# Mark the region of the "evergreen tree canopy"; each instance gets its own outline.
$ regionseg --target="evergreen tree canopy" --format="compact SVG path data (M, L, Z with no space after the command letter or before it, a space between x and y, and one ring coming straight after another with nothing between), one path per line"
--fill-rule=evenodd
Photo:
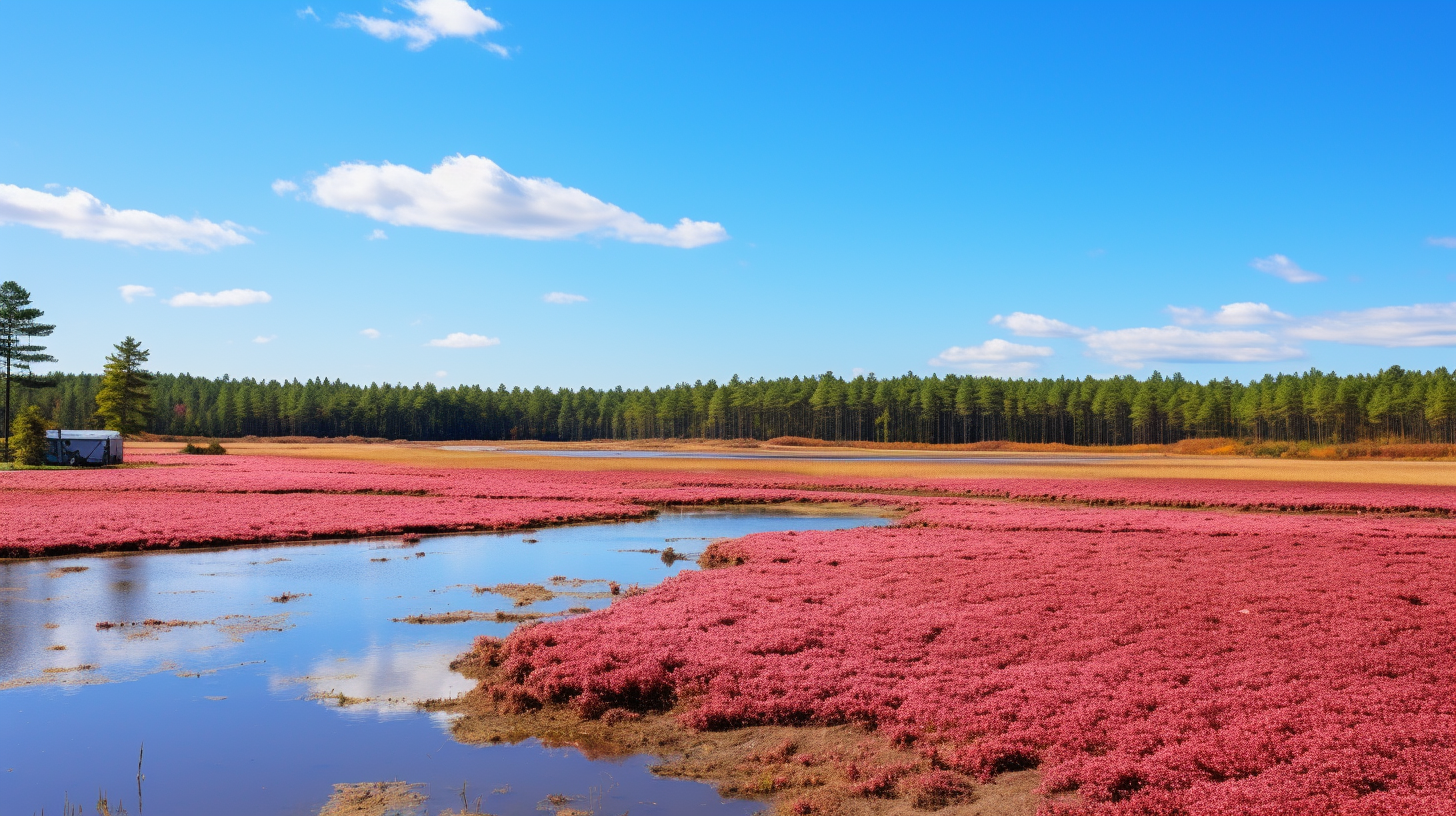
M54 357L45 352L45 347L34 343L32 338L50 336L56 326L37 322L45 313L31 305L30 293L14 281L0 282L0 360L3 364L4 391L3 424L5 439L2 455L8 460L10 453L10 440L12 385L33 388L47 387L52 384L49 380L34 376L31 370L31 364L56 361Z
M959 375L839 378L831 373L806 377L695 382L657 388L567 389L378 384L355 385L327 379L272 381L162 374L152 377L152 406L142 417L142 429L161 434L232 438L243 436L305 436L437 440L453 439L574 441L595 439L812 437L825 440L936 443L999 441L1101 445L1174 442L1191 437L1229 437L1276 441L1343 442L1392 439L1456 443L1456 380L1445 367L1423 373L1392 367L1375 374L1340 375L1314 370L1241 382L1225 379L1199 383L1172 376L1021 380ZM104 376L61 374L56 391L20 391L21 404L39 404L46 415L68 429L97 427L92 413Z
M19 413L14 420L12 430L13 458L18 463L31 466L39 466L45 463L47 421L36 405L31 405Z
M129 336L115 346L115 353L108 356L101 379L100 388L95 398L96 413L104 422L106 428L126 434L133 434L148 429L151 404L151 375L141 368L149 358L149 351L142 349L140 342Z

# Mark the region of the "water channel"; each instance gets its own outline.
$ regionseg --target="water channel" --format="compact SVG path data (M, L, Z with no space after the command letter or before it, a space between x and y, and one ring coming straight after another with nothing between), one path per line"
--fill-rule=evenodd
M89 815L100 790L135 816L316 815L336 783L399 780L424 784L429 815L460 805L462 788L490 814L534 814L550 794L572 797L572 808L605 814L749 814L761 803L721 799L708 784L654 777L650 756L603 762L537 744L470 746L451 739L448 715L420 712L414 701L458 695L472 684L447 668L478 634L505 635L514 624L485 620L421 626L393 619L452 611L561 612L609 605L605 581L651 585L693 565L692 559L666 563L654 549L696 554L712 539L775 530L833 529L887 523L880 517L770 509L667 512L649 521L549 528L523 533L428 536L413 545L395 539L0 562L0 816L61 813L63 801L82 802ZM474 589L503 583L538 584L564 595L516 608L510 598ZM98 622L136 624L151 619L183 624L97 627ZM143 763L142 809L136 806L138 755Z
M940 452L912 452L872 451L848 453L827 453L810 450L798 451L677 450L506 448L489 445L443 445L438 448L445 451L497 453L505 455L595 459L686 459L768 461L967 463L994 465L1047 465L1113 463L1148 457L1138 454L1085 455L1066 456L1038 453L1008 455L981 453L965 455Z

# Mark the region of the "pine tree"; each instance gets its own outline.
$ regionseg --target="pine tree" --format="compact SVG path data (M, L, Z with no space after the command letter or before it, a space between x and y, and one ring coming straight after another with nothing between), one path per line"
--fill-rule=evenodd
M12 384L33 388L53 386L51 381L33 375L30 366L35 363L54 362L56 358L44 352L46 347L32 343L32 338L49 336L56 326L35 322L45 314L42 310L32 307L29 292L13 281L0 282L0 361L4 361L4 392L3 425L5 437L0 455L5 461L10 458L11 395Z
M100 390L96 396L97 416L104 420L106 428L130 435L145 429L151 406L151 375L141 367L149 358L149 351L142 349L138 341L129 336L115 346L116 352L108 356L102 378Z
M45 464L47 422L44 416L36 406L32 405L20 412L15 419L11 432L13 439L13 451L15 462L29 466L39 466Z

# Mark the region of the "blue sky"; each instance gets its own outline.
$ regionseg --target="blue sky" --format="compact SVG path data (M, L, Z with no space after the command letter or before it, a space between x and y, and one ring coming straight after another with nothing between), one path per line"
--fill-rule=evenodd
M855 371L1070 376L1181 371L1200 379L1298 370L1449 366L1456 339L1456 53L1449 45L1456 5L1434 4L597 4L418 2L43 4L0 1L0 278L19 280L60 327L49 343L61 370L98 370L111 344L130 333L150 348L155 369L215 376L568 386L653 385L697 379Z

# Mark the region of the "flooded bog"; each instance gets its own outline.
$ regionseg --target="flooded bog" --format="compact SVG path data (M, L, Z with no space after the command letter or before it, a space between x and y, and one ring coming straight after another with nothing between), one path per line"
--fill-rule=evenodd
M428 536L416 543L389 540L0 562L0 816L60 813L67 798L90 814L100 791L133 814L236 816L318 814L337 783L407 780L429 799L417 812L435 814L463 803L494 814L531 814L562 808L608 814L752 813L758 803L720 799L709 785L653 776L650 756L605 762L537 744L468 746L451 739L448 715L421 713L415 702L461 694L473 684L447 668L478 634L504 635L520 620L610 605L610 583L652 585L685 568L710 540L772 530L830 529L887 523L877 516L772 509L666 512L651 521L552 528L525 533Z

